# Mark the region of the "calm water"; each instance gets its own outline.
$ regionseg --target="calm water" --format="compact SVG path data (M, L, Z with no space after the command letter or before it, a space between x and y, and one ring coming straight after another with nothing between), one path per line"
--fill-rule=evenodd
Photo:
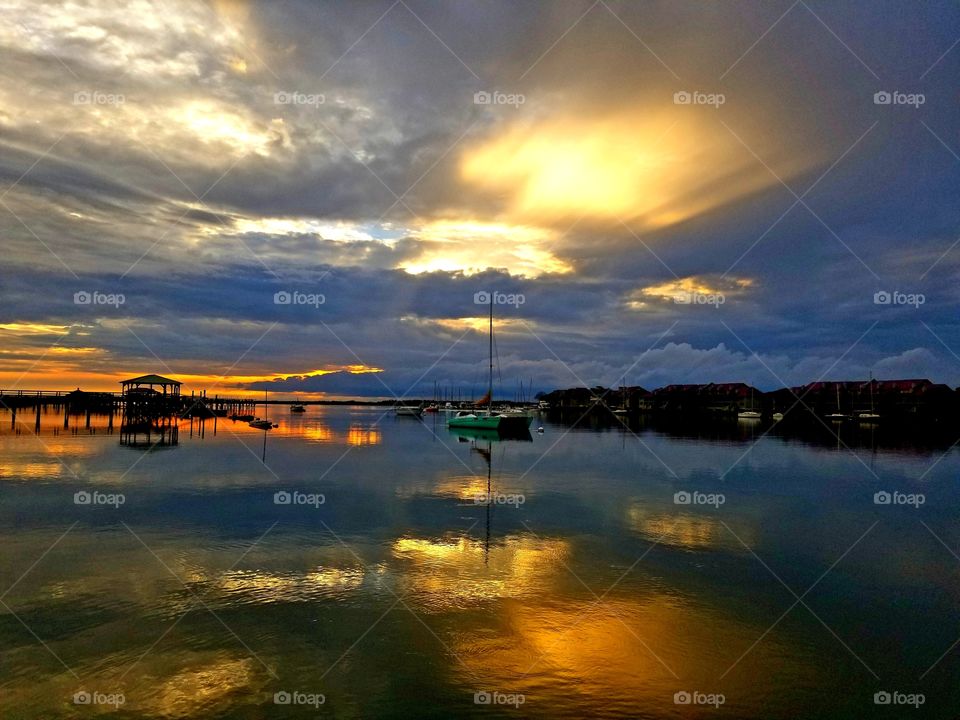
M181 424L178 446L150 452L123 446L101 417L63 431L62 418L46 414L38 437L29 412L18 435L8 413L0 415L0 594L0 715L4 718L72 718L110 712L116 718L685 717L785 718L954 717L960 698L960 537L957 451L944 447L887 451L859 438L854 450L761 436L762 426L690 438L646 429L635 435L609 428L574 429L540 419L545 431L528 441L462 440L431 420L383 417L377 408L310 408L303 417L272 409L281 426L267 435L238 423ZM875 692L923 693L923 706L874 705ZM874 503L878 490L923 495L922 506ZM276 504L277 492L298 493L315 504ZM676 504L675 494L684 490L715 504ZM98 693L95 706L76 705L74 692ZM296 693L301 704L275 704L275 693ZM700 692L694 704L677 704L675 694ZM90 504L75 504L75 492L97 493ZM484 503L488 477L496 503ZM123 693L118 709L101 703Z

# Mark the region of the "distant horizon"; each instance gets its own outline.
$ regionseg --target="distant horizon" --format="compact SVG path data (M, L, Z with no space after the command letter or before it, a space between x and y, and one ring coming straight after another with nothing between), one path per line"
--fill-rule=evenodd
M318 393L293 393L268 389L269 400L280 402L325 402L348 403L352 401L375 403L403 400L434 401L433 395L410 394L401 396L381 395L333 395ZM715 380L702 383L682 382L669 382L662 385L652 386L630 384L623 386L629 388L641 388L647 391L653 391L673 385L723 385L743 383L765 393L796 388L818 383L869 383L870 377L837 379L825 378L789 386L769 386L751 385L743 380ZM88 392L120 392L118 387L78 387L74 388L52 387L24 387L0 388L0 394L8 392L28 394L32 391L52 392L56 391L71 392L77 390ZM578 389L591 390L600 387L606 390L617 391L620 385L571 385L546 389L536 388L525 388L524 394L531 403L537 395L545 395L553 392ZM246 389L233 392L228 388L217 388L207 394L212 398L216 396L263 401L263 389L255 390ZM955 391L960 389L960 385L954 386L931 378L917 377L873 377L873 382L928 381L935 385L944 385ZM485 390L477 388L471 393L464 393L460 398L444 396L439 402L473 402L482 397ZM495 383L493 397L495 401L517 401L518 392L508 393ZM189 396L192 392L198 395L207 388L201 387L192 387L184 384L180 393ZM174 380L179 379L175 375L163 375Z

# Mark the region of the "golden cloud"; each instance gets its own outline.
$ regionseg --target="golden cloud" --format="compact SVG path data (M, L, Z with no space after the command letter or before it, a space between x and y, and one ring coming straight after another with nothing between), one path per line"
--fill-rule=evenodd
M566 116L535 123L518 122L478 146L468 149L462 157L461 176L467 183L506 201L504 212L515 221L546 225L586 218L607 222L630 222L642 228L657 228L677 223L743 197L778 182L715 117L710 117L705 109L682 106L659 111L640 106L603 117ZM808 164L804 161L779 162L780 172L787 178Z
M554 255L550 247L556 234L547 229L530 225L484 222L468 219L447 219L430 222L411 232L411 236L421 242L421 252L398 267L412 274L437 271L456 272L472 275L491 268L504 269L514 275L534 278L547 273L566 273L572 271L572 266Z
M743 296L756 282L749 278L722 278L712 279L702 276L689 276L687 277L652 285L635 290L628 294L625 301L627 307L634 310L648 309L652 303L661 304L661 303L698 304L697 298L704 298L703 303L709 303L710 298L722 298L721 305L729 297Z

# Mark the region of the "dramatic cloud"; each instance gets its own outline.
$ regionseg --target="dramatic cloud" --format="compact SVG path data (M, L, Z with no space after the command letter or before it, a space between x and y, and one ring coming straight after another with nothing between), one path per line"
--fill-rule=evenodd
M952 3L928 3L907 13L889 3L828 6L651 2L485 4L256 2L8 2L0 5L0 211L4 260L0 268L0 386L114 388L119 377L149 371L177 374L192 388L229 392L279 391L378 396L431 392L435 382L468 395L482 389L486 308L474 294L495 290L514 299L496 307L501 393L511 396L521 379L541 390L570 385L744 380L768 388L826 377L919 376L960 384L958 203L960 114L951 81L960 72L960 50L952 50L960 13Z

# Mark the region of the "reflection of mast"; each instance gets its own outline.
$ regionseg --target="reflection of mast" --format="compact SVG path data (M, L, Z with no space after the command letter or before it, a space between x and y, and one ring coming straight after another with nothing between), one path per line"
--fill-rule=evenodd
M492 477L492 441L488 441L488 445L486 449L474 445L472 450L478 453L485 460L487 467L487 482L485 518L486 528L484 554L485 565L488 565L491 531L491 517L492 495L491 479Z

